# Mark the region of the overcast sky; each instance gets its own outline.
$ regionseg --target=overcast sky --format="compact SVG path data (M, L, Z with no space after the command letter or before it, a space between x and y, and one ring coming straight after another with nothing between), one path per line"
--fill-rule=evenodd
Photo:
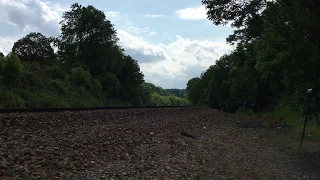
M145 80L163 88L185 88L188 80L193 77L198 76L217 60L222 55L231 51L234 48L226 44L225 38L234 31L230 26L216 26L206 19L206 11L201 5L201 0L94 0L81 0L77 1L63 0L54 1L30 0L0 0L0 52L6 54L11 51L14 42L31 32L40 32L47 36L58 36L60 31L59 22L64 11L69 10L71 4L77 2L83 5L92 5L98 9L104 11L108 19L114 24L117 31L120 42L126 53L138 61L141 69L145 76Z

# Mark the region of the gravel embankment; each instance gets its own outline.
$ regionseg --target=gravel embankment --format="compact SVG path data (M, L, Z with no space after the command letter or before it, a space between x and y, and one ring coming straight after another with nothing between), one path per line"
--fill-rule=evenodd
M297 159L279 150L272 144L263 145L261 135L253 129L236 126L237 117L204 107L186 107L184 108L145 109L115 110L106 110L74 112L34 113L5 114L1 115L0 135L0 179L135 179L315 179L320 178L317 173L311 174L303 170ZM181 131L196 137L192 138L181 135Z

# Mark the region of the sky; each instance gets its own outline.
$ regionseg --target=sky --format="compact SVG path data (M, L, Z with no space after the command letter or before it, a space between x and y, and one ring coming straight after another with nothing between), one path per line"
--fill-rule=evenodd
M223 26L215 26L211 21L207 20L206 10L202 5L200 0L93 0L80 0L76 1L64 0L50 1L40 0L0 0L0 52L6 54L10 52L14 42L32 32L39 32L48 37L57 37L60 33L60 23L63 12L70 10L71 3L78 3L85 6L91 5L100 10L104 11L106 18L114 24L119 40L119 44L125 49L125 53L131 56L138 61L141 70L145 76L145 81L166 88L185 88L189 79L197 77L223 55L231 52L235 48L226 43L226 39L234 30L229 25Z

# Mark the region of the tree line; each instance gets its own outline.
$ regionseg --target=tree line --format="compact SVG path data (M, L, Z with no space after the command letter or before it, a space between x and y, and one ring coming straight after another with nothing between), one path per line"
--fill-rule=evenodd
M178 97L164 93L165 90L150 83L144 82L144 76L137 61L124 53L124 49L118 45L118 41L117 34L113 24L108 20L103 12L90 5L85 7L77 3L71 5L71 9L63 13L61 24L61 34L57 37L47 37L39 32L32 32L15 42L11 52L5 56L0 52L0 108L21 108L25 107L29 108L44 107L77 107L100 106L121 106L162 105L185 105L189 103L187 99Z
M169 94L171 94L175 96L183 98L187 98L188 97L186 89L179 89L173 88L171 89L165 89L165 91Z
M212 21L214 25L225 25L229 23L237 29L227 39L228 43L236 45L236 49L229 54L223 56L198 77L194 77L188 81L187 88L189 99L193 104L202 104L219 109L223 109L229 112L235 112L241 109L243 101L247 101L249 105L256 104L259 111L274 111L275 109L284 108L299 112L304 112L306 105L306 93L309 88L313 88L312 99L312 104L315 109L319 109L320 105L319 97L320 83L320 53L319 48L320 38L319 34L320 26L320 1L308 0L278 0L268 1L264 0L242 1L232 0L228 1L222 0L202 0L202 4L206 7L208 19Z

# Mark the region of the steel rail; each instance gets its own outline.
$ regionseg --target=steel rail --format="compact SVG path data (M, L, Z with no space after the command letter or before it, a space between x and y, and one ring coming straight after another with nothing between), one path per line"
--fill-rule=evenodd
M184 106L178 105L180 106L130 106L112 107L86 107L68 108L24 108L6 109L0 109L0 113L2 114L7 113L12 113L31 112L54 112L73 111L83 111L102 110L107 110L126 109L141 109L146 108L144 109L157 108L177 108L190 107L194 107L197 105L188 105Z

